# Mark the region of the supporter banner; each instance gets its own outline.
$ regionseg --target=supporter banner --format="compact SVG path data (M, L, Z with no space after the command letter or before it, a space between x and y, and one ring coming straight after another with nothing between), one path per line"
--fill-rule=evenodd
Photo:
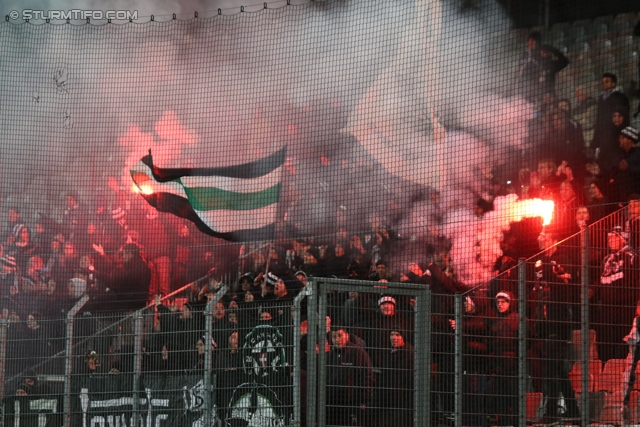
M243 350L244 372L248 375L254 375L259 378L277 374L282 372L287 363L283 345L283 337L279 329L270 325L261 325L254 328L250 333L246 335Z
M142 426L201 426L204 420L203 406L204 398L203 380L201 375L186 375L178 377L168 377L164 376L145 378L142 389L137 396L138 413L142 420ZM121 390L126 383L130 384L128 376L117 375L100 378L84 378L80 380L83 384L72 398L73 425L85 427L108 426L127 426L132 425L134 397L131 391Z
M61 396L15 396L9 397L4 400L4 408L5 416L3 425L6 427L58 427L62 425L63 404Z
M277 391L282 391L264 384L254 383L245 383L236 388L233 393L228 406L221 411L224 418L224 425L229 427L238 426L282 426L291 425L292 419L292 408L289 402L282 400L282 396L278 396Z
M214 409L215 425L258 425L281 426L290 425L292 418L292 379L284 370L262 377L259 382L248 379L254 375L247 375L244 382L240 378L236 384L229 384L212 394L212 403ZM205 421L204 403L206 398L202 375L184 375L179 377L151 376L143 379L142 388L137 397L138 413L144 426L168 426L201 427ZM86 377L79 379L80 385L72 397L73 425L82 427L125 426L133 425L133 411L135 399L130 389L124 389L131 384L131 376L123 375L100 377ZM60 418L55 418L53 414L62 413L61 406L55 407L56 400L39 402L16 398L15 403L10 403L13 412L10 420L16 420L23 427L26 420L53 420L46 427L53 427Z

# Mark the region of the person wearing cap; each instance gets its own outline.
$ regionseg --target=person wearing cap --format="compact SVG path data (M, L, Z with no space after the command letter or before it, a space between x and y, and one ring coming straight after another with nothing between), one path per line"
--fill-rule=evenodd
M593 327L596 331L596 339L598 354L603 363L611 359L624 359L627 354L627 349L622 339L627 335L629 319L634 318L635 309L634 302L640 298L638 283L638 264L636 256L628 247L628 233L620 226L615 226L609 232L607 238L609 254L604 258L599 283L593 287L592 306L594 313L591 320Z
M492 366L494 374L493 390L495 409L499 426L515 426L518 416L518 392L516 379L518 374L518 333L519 317L517 309L517 301L512 293L508 291L499 291L495 296L495 304L497 313L490 330L489 350L492 357Z
M362 426L366 422L365 411L370 402L374 383L374 376L371 361L365 349L354 344L350 339L349 331L342 325L332 326L331 337L332 345L326 361L327 394L327 425Z
M401 327L406 331L405 340L409 343L413 342L412 333L413 329L410 324L401 313L396 310L397 304L396 297L388 294L381 294L377 300L378 311L369 319L354 325L354 334L364 339L367 349L376 370L380 366L382 354L388 346L389 334L392 327Z
M640 192L640 149L636 148L639 138L639 131L633 127L628 126L621 131L619 137L619 144L622 151L622 159L618 166L619 169L615 178L618 200L627 200L631 194Z
M294 276L295 278L300 281L303 285L304 286L306 286L308 279L307 275L304 271L300 270L294 274Z

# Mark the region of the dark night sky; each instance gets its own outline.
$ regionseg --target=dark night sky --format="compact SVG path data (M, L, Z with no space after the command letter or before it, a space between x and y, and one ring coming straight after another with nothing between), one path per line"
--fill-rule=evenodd
M592 19L599 16L614 15L631 11L636 13L640 11L640 2L637 0L618 0L610 2L606 2L599 0L549 0L550 6L550 23L567 22L584 19ZM505 7L510 3L511 11L511 15L517 27L530 27L540 25L539 17L544 16L543 13L545 0L499 0Z

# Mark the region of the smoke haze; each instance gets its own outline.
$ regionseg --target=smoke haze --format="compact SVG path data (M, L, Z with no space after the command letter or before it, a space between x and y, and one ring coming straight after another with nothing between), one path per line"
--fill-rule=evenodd
M439 62L425 71L415 2L409 1L335 1L294 5L252 13L217 16L217 8L239 8L239 1L143 3L117 2L71 2L3 4L3 12L28 8L45 10L79 8L103 10L138 10L141 16L181 14L210 10L214 16L182 21L116 25L17 25L13 21L0 26L0 49L6 59L2 64L2 187L5 200L24 203L28 212L57 210L65 190L76 189L87 205L106 190L107 177L118 176L123 189L129 189L128 168L151 149L160 167L211 167L244 163L263 157L286 145L290 159L283 195L287 225L301 235L332 235L339 225L354 231L367 230L369 217L377 214L389 226L423 246L437 243L444 234L461 248L472 243L452 238L474 221L466 213L477 198L490 192L490 171L506 161L504 154L523 145L532 108L521 100L510 96L518 52L510 46L491 43L510 27L506 16L493 1L478 2L478 9L464 9L458 1L442 2L442 33L438 42ZM432 112L446 130L446 140L435 144ZM429 91L429 78L438 82L435 90ZM439 231L441 218L447 215L447 225ZM505 227L500 223L490 234Z

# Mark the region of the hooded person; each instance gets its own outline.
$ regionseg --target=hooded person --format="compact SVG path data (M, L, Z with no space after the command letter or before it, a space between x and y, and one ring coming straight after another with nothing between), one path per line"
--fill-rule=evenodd
M288 267L286 261L286 253L282 247L278 246L273 246L269 252L269 258L267 264L268 271L273 273L277 276L280 276L286 274L288 270Z
M230 401L234 390L241 384L246 381L242 353L242 349L239 342L239 330L227 330L227 335L216 351L215 357L213 361L213 366L217 401L221 403L218 405L224 408Z
M167 362L163 364L173 370L185 370L190 369L193 365L192 360L181 357L182 353L191 351L200 336L202 329L197 328L191 303L186 303L179 307L175 303L168 307L164 305L160 304L160 298L156 297L155 304L160 315L161 333L158 339L157 346L166 351Z
M638 130L631 126L627 126L619 133L619 145L622 158L618 165L618 169L616 173L614 181L615 194L616 200L629 200L630 196L640 192L640 150L637 146L640 138Z
M374 370L375 374L375 386L373 394L372 416L382 427L407 426L412 425L413 407L414 355L414 349L407 341L408 335L403 325L397 324L389 327L388 343L382 354L380 366Z
M111 291L115 293L116 303L112 309L129 311L133 310L137 310L146 306L149 295L149 288L151 280L151 271L144 259L142 258L139 247L134 244L125 244L122 249L122 255L123 263L115 268L111 275L108 287Z
M318 247L308 247L301 255L304 261L304 265L300 268L305 271L308 275L317 277L325 275L326 267L326 262L324 257L322 256L321 251Z
M327 250L326 259L326 274L330 276L334 275L338 278L348 278L349 274L348 267L350 262L349 247L348 243L339 242Z

